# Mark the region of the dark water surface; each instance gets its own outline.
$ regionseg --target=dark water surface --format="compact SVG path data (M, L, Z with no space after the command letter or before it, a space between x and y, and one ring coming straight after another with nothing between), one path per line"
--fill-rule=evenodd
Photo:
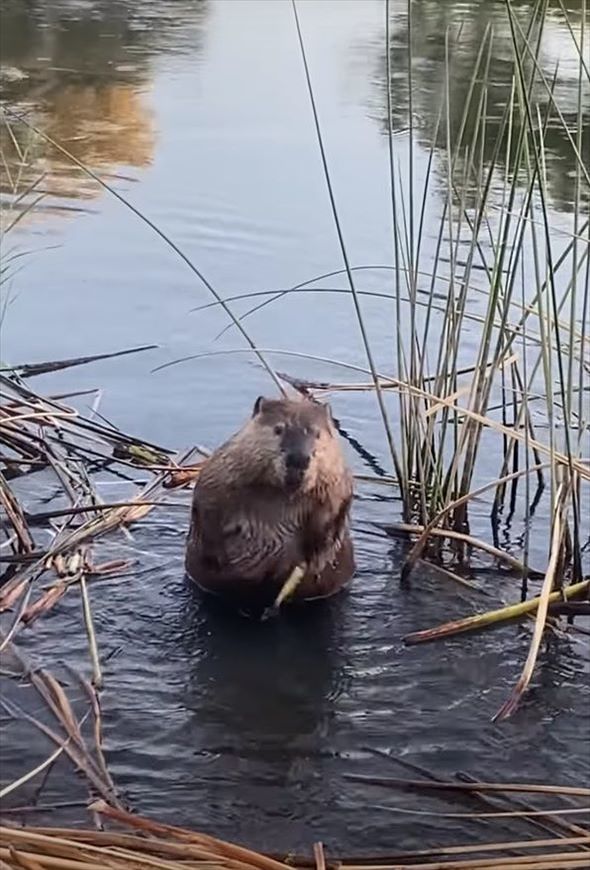
M513 626L488 635L405 649L403 634L516 597L514 582L490 572L476 578L488 597L424 573L405 591L397 581L406 543L385 533L380 525L399 518L398 504L384 487L360 488L353 515L359 575L349 592L331 603L260 626L208 608L186 587L181 566L189 496L173 494L185 507L157 510L127 538L117 536L97 548L104 559L133 555L137 568L128 578L97 581L90 589L105 680L103 703L105 745L115 781L138 811L269 849L306 848L317 838L343 852L398 849L483 835L477 824L394 812L390 809L465 810L471 806L362 786L343 777L348 773L404 775L400 768L366 750L384 750L447 776L464 769L480 778L588 782L589 650L571 638L553 637L541 657L532 688L515 719L498 727L490 721L520 672L531 636L526 627ZM161 2L2 2L2 97L98 172L181 246L223 295L287 287L342 266L319 161L289 3L240 0ZM12 362L41 361L156 342L158 351L38 379L38 389L60 391L98 386L104 390L100 411L123 429L173 448L218 443L240 424L257 394L273 389L261 368L244 355L214 356L152 375L155 365L189 354L244 346L232 330L213 342L227 321L217 309L188 313L211 299L186 266L114 198L100 191L51 149L17 130L26 165L7 167L25 188L43 172L47 196L10 237L28 256L13 283L2 334L2 358ZM391 263L385 123L383 8L382 0L304 1L299 8L350 259L355 265ZM414 2L416 171L424 173L443 74L445 27L463 25L452 67L459 125L466 84L488 20L497 28L490 114L506 100L509 42L502 2ZM288 296L245 321L261 347L290 349L365 365L349 297L317 293ZM20 639L29 655L60 672L63 660L88 672L87 645L78 593L72 593ZM342 393L333 404L348 433L389 469L373 396ZM553 227L557 235L569 225L574 180L567 142L556 128L547 155ZM566 53L567 30L559 9L550 14L541 57L549 75L560 58L557 88L575 118L576 60ZM48 754L37 734L3 720L2 782L10 781ZM380 368L392 370L391 316L380 303L367 302L366 315ZM85 792L59 764L49 778L44 800L64 800ZM276 357L277 367L302 375L341 377L342 371L299 359ZM408 91L401 72L394 91L396 142L405 142ZM392 2L393 61L406 40L405 3ZM38 476L38 487L20 492L31 511L52 501L52 481ZM444 193L433 188L424 245L434 247ZM363 288L392 291L384 273L367 271ZM489 504L479 503L472 518L474 530L488 529ZM540 517L532 557L545 555L546 518ZM129 492L105 478L97 488L111 501ZM350 449L356 471L367 473L367 461ZM493 455L488 478L495 478L500 459ZM526 18L530 4L517 3L518 14ZM568 4L575 21L582 4ZM4 169L3 193L11 189Z

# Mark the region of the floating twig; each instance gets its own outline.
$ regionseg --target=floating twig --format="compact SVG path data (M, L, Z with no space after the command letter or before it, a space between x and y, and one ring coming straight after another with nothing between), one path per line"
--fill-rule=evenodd
M143 352L149 350L157 349L158 345L152 344L110 353L97 354L93 355L40 363L31 363L1 367L0 372L9 372L18 373L19 377L28 378L33 377L38 375L50 373L72 367L84 365L102 360L110 359Z

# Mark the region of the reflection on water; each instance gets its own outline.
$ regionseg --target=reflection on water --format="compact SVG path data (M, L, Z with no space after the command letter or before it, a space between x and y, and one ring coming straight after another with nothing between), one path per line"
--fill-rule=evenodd
M255 754L275 766L275 774L288 778L293 754L305 752L305 747L327 732L325 720L334 698L341 692L343 679L339 632L342 600L318 603L317 607L302 609L288 615L284 622L270 621L264 625L229 614L216 603L202 599L200 594L191 590L194 603L186 617L195 627L194 633L184 635L183 641L204 652L195 658L187 682L187 709L193 707L198 716L199 741L194 750L233 755L237 750Z
M62 84L51 94L46 94L43 107L43 133L65 146L72 155L90 168L103 170L127 166L144 167L151 163L155 137L151 116L143 96L132 85L123 83L89 84ZM42 190L52 196L68 199L93 197L98 193L99 188L81 173L73 172L71 163L49 143L36 139L32 142L31 135L26 128L17 123L11 125L10 132L5 125L0 130L0 146L5 156L7 167L2 191L19 194L43 176L35 190Z
M485 133L480 157L487 166L493 157L501 165L505 162L509 128L505 123L502 145L495 156L502 117L511 97L515 57L506 3L501 0L461 3L448 0L419 0L412 4L412 25L411 29L413 125L419 140L427 147L431 146L439 119L437 146L446 147L445 91L447 74L450 94L449 131L453 149L463 126L462 147L472 147L484 116ZM575 182L575 157L570 139L550 102L547 88L552 88L555 101L571 134L575 136L578 120L577 113L579 58L565 15L559 7L552 6L542 28L531 2L512 3L516 23L515 30L525 61L524 70L527 81L534 68L521 42L525 33L533 52L539 44L539 67L548 84L546 89L537 74L531 102L539 106L542 119L549 113L545 143L545 155L549 171L547 177L549 190L559 208L568 211L571 207ZM409 38L406 0L394 0L391 4L391 46L390 55L393 133L409 128L408 42ZM379 90L376 112L385 132L387 128L386 61L382 50L375 80ZM564 4L578 43L582 1L570 0ZM584 74L581 103L585 119L590 109L590 82ZM590 154L590 125L584 123L582 154ZM513 152L516 146L519 114L517 110L512 131ZM470 108L464 120L464 112L472 88ZM590 25L590 12L587 5L587 29Z
M28 117L89 167L114 171L151 164L156 136L149 95L154 63L159 53L181 51L202 52L204 27L211 8L209 0L162 1L137 4L114 0L91 0L85 4L72 0L5 0L2 7L0 88L3 102L17 111L29 110ZM462 144L472 143L483 110L487 124L482 156L486 163L494 154L500 122L513 85L514 59L509 22L504 1L463 3L450 0L417 0L412 5L412 95L414 128L420 142L430 147L445 94L447 51L450 95L450 136L454 144L463 123L463 114L480 52L480 67L464 129ZM569 129L575 132L577 120L577 81L579 58L566 22L577 29L582 11L582 0L567 0L567 19L560 7L551 7L542 31L530 2L514 2L515 18L533 46L539 43L539 63ZM50 145L32 137L28 130L14 123L11 131L0 125L0 145L4 159L1 192L15 195L45 175L39 189L65 199L94 197L98 189ZM408 130L409 94L407 56L409 32L406 0L392 0L391 11L392 120L394 133ZM559 209L568 210L574 193L575 176L571 142L553 110L549 117L545 142L549 189ZM371 99L380 124L386 131L385 58L377 40L366 44L366 57L380 56L374 76L378 94ZM544 115L550 101L545 87L537 80L533 97ZM590 83L583 77L581 103L586 118L590 109ZM584 125L582 155L590 149L590 126ZM437 145L445 147L445 121L441 117ZM507 157L502 146L495 158L501 164ZM485 103L481 98L485 77Z
M7 107L21 113L85 165L95 170L118 172L127 167L144 168L152 162L156 137L150 101L154 57L162 50L170 51L189 40L192 51L201 51L201 26L208 9L207 0L179 3L128 3L117 0L93 0L87 3L58 0L51 2L8 0L2 5L0 35L0 96ZM35 183L35 191L18 206L23 209L40 191L51 197L39 207L52 211L59 207L56 199L92 198L100 189L49 143L37 137L16 121L0 125L0 147L3 158L1 192L9 197L18 197Z

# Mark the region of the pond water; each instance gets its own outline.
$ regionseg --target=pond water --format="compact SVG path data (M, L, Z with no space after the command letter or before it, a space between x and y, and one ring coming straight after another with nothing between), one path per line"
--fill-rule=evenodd
M404 775L400 768L369 750L388 751L445 777L465 769L481 779L588 780L589 673L587 648L566 637L553 638L542 654L532 689L517 716L501 726L490 721L518 677L531 635L522 625L429 647L404 648L403 635L516 596L514 581L492 572L476 577L487 597L424 572L407 591L398 584L406 543L385 533L383 524L399 518L399 502L383 487L360 489L353 515L359 574L348 593L324 606L262 626L210 610L185 586L182 564L188 510L159 509L126 540L118 538L100 546L110 556L132 553L138 570L125 580L102 581L90 589L106 683L102 696L106 753L114 779L137 811L268 849L306 849L318 838L341 852L384 851L482 836L482 824L400 813L404 810L441 811L447 800L389 792L345 779L348 773ZM343 267L320 163L290 3L264 0L205 0L131 3L124 0L4 0L2 11L2 98L95 170L182 248L223 296L287 287ZM190 311L212 300L200 281L148 227L51 148L14 125L26 160L3 167L3 193L18 179L23 189L40 177L47 195L10 235L26 256L12 282L2 333L2 358L14 363L55 359L155 343L158 350L37 379L39 389L63 392L97 385L104 391L99 411L124 430L173 448L218 443L240 424L258 394L274 389L260 366L244 354L215 355L153 374L155 366L185 355L243 347L234 329L215 339L227 320L217 308ZM350 260L356 265L391 264L383 7L382 0L303 0L300 14L328 157ZM413 3L415 162L417 177L424 173L442 88L446 27L461 28L451 68L458 126L471 70L488 21L495 26L489 117L496 117L507 95L510 42L503 2L418 2ZM301 351L364 366L365 358L350 300L343 294L288 295L244 321L260 346ZM20 639L30 656L59 671L62 660L87 672L88 657L78 595L73 592ZM343 393L333 398L334 409L349 435L365 452L348 451L355 470L390 469L373 395ZM547 151L551 222L556 233L570 226L574 181L567 141L557 126ZM550 75L560 59L556 88L575 119L577 61L563 49L570 37L558 4L548 18L541 59ZM10 781L48 753L42 739L3 720L2 781ZM379 368L391 371L393 306L384 317L384 301L366 300L366 317ZM393 78L395 140L407 148L408 93L402 73ZM277 368L302 376L343 377L336 367L276 356ZM79 790L59 764L49 778L43 800L64 801ZM406 2L391 2L394 70L407 37ZM426 246L434 247L445 192L434 185L424 235ZM23 492L30 509L51 499L51 481L39 476L38 486ZM382 271L366 270L362 287L392 292ZM533 556L545 554L547 518L540 516ZM489 504L479 503L473 517L474 529L488 529ZM114 500L122 493L105 479L101 493ZM499 458L491 455L489 478L497 476ZM582 4L565 2L576 22ZM533 4L516 3L525 20Z

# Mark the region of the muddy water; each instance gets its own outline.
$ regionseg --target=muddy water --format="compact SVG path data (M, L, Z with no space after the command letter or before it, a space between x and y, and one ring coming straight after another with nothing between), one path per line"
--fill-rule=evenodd
M514 582L490 572L475 576L482 591L471 591L420 573L409 591L397 583L406 543L386 534L381 525L398 517L398 503L383 486L360 489L353 517L360 575L346 596L273 624L255 626L208 607L185 586L181 567L188 497L174 495L181 506L158 510L127 539L117 537L100 547L103 558L130 555L137 561L130 577L96 583L91 592L105 679L103 702L105 746L115 782L139 811L267 848L306 848L317 838L345 852L395 849L483 836L483 824L407 814L398 810L441 811L447 801L390 792L346 779L349 773L404 775L400 768L370 751L386 751L445 776L464 769L484 779L588 780L587 738L590 701L587 648L572 639L554 638L542 655L532 690L517 717L500 727L489 721L520 673L530 635L518 626L441 645L404 649L403 634L515 596ZM191 2L8 2L2 8L2 97L95 169L185 250L223 296L290 286L342 266L314 139L289 4L230 0ZM17 131L26 166L4 169L3 192L17 179L24 187L42 175L46 196L11 236L27 255L11 286L12 299L2 330L2 358L16 362L51 359L155 343L155 352L39 379L39 388L63 391L100 385L104 392L99 411L118 425L169 447L218 443L249 412L254 396L271 388L260 368L243 355L218 355L152 375L153 366L187 354L242 347L233 331L213 341L226 322L217 308L188 313L211 299L189 269L117 201L92 185L51 150ZM392 262L388 215L382 2L303 2L299 6L349 256L356 265ZM491 19L499 36L492 61L490 117L506 98L509 43L501 3L416 2L414 21L416 173L425 172L443 73L445 27L464 23L451 68L458 115L485 26ZM349 299L341 294L295 294L265 308L246 322L259 344L365 364ZM78 696L62 662L89 669L79 598L73 593L21 640L29 655L55 669ZM357 471L389 470L373 398L343 393L333 404L349 435L365 449L349 455ZM556 130L547 153L552 220L556 233L569 226L573 186L567 143ZM10 781L47 755L47 746L35 731L4 719L1 781ZM575 112L575 61L563 52L567 27L557 11L550 16L542 52L547 71L560 58L557 88ZM367 300L366 316L380 366L390 369L392 332L381 301ZM50 803L85 798L85 790L60 762L49 776L42 799ZM396 142L404 142L408 108L407 88L400 73L394 88ZM53 502L52 481L43 477L21 492L31 511ZM335 367L277 357L277 366L301 375L343 376ZM392 2L393 68L406 41L405 3ZM433 190L423 244L434 247L444 191ZM36 700L4 678L6 696L36 712ZM362 288L392 292L384 272L367 270ZM97 484L104 498L124 496L126 487L104 476ZM480 502L473 516L474 529L488 530L489 506ZM57 817L77 821L83 810L64 806ZM543 554L546 517L539 515L537 549ZM523 531L508 524L501 532L508 543ZM491 455L489 477L495 477L499 458Z

